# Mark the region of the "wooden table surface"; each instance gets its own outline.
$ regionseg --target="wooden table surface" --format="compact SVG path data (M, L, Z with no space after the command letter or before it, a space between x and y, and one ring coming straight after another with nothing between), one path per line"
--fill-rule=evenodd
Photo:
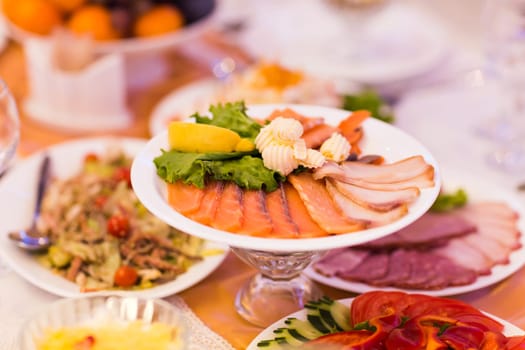
M235 312L234 303L236 292L256 271L241 261L231 253L219 268L203 281L179 294L201 320L213 330L222 336L236 348L243 350L262 329L246 322ZM149 115L160 99L175 88L200 78L210 76L209 68L198 64L174 50L164 56L172 68L169 74L161 81L145 89L129 92L128 104L135 118L129 128L110 134L146 138L150 137L148 129ZM522 270L495 286L459 296L459 298L468 302L475 306L525 328L525 270ZM74 133L55 130L32 120L25 115L23 110L20 106L21 122L21 141L18 153L21 158L50 145L79 137L108 134L104 132L90 133ZM23 51L19 45L11 42L0 56L0 77L5 80L20 105L28 91L28 85ZM354 296L354 294L327 287L321 286L325 294L333 298L344 298Z

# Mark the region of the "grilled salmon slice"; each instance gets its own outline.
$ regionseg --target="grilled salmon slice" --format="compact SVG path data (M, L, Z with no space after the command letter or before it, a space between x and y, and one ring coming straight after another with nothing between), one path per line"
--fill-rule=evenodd
M190 184L185 184L181 181L177 181L174 183L168 183L167 186L168 203L176 210L182 214L187 215L197 211L201 205L202 199L204 195L205 190Z
M299 194L311 217L323 230L333 234L352 232L365 228L365 223L361 221L353 220L345 216L333 201L326 188L324 181L319 181L314 179L311 173L304 172L299 174L289 175L288 179Z
M243 224L243 191L238 185L233 182L226 182L218 203L218 207L215 213L215 216L211 224L215 228L231 232L238 232L241 228Z
M299 233L298 227L291 217L284 186L281 184L277 190L266 194L265 198L266 202L266 207L272 222L272 236L283 238L291 238L298 237ZM319 227L316 227L321 231Z
M244 220L240 232L249 235L267 237L272 231L273 227L271 218L266 207L265 193L261 190L245 190L243 193L243 204L242 202Z
M283 187L286 197L286 202L288 206L288 211L291 218L297 227L299 232L299 237L305 238L306 237L315 237L326 236L328 233L319 226L311 217L304 203L296 189L288 183L285 183Z

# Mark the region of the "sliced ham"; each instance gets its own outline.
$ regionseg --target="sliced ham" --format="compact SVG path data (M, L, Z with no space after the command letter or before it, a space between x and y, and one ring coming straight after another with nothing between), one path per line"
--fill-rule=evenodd
M434 253L446 257L460 266L476 271L479 275L488 275L493 265L492 261L481 252L462 241L457 239L451 239L446 246L440 247L433 250Z
M367 250L362 250L347 248L342 248L338 249L332 250L314 264L314 268L320 273L326 276L331 277L337 274L345 271L354 269L358 265L370 254Z
M476 231L477 227L473 224L454 212L442 213L435 213L429 212L424 215L406 227L392 234L365 244L363 245L370 248L398 247L403 248L422 245L429 246L434 246L441 245L452 237L462 236Z
M513 221L518 219L518 213L514 210L510 206L503 202L491 201L482 201L484 202L479 202L468 205L460 209L460 211L472 214L477 213L481 216L486 216L490 218L496 218L505 219Z
M352 269L344 269L346 270L337 274L339 278L347 280L357 281L364 282L368 282L372 280L376 280L384 277L388 272L389 258L389 254L385 253L374 253L369 255L361 261L362 262Z
M521 245L519 232L517 228L517 216L510 206L503 207L495 202L477 202L447 213L427 213L413 223L393 234L366 244L331 252L322 260L312 267L321 274L332 274L341 279L365 283L380 287L394 287L421 290L431 290L473 283L479 275L489 275L494 266L508 263L510 254ZM348 267L344 266L347 260L353 261ZM494 216L490 214L490 208L495 210ZM364 258L356 266L357 258Z
M478 234L483 237L487 237L492 239L496 241L502 245L509 248L509 249L514 250L520 248L521 244L519 240L519 231L514 231L516 230L511 231L493 228L488 227L484 226L478 226Z
M482 236L478 234L468 234L458 239L463 241L467 244L479 251L487 257L493 261L493 265L500 264L505 264L509 263L509 257L511 249L502 245L496 241L486 236Z
M370 227L385 225L399 219L408 212L408 208L406 204L402 204L388 211L377 211L360 205L347 197L341 192L329 181L326 182L326 187L332 199L344 214L347 217L353 220L362 221L368 223L369 228Z
M418 187L413 187L397 190L376 190L362 187L336 180L332 180L332 182L337 188L341 192L346 196L362 206L365 206L375 210L384 211L393 209L404 203L408 204L413 202L420 196L420 191Z

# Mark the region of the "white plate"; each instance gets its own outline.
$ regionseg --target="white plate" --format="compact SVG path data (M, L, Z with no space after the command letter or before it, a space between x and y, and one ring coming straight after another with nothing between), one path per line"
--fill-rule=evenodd
M37 176L42 154L38 153L26 159L20 161L0 180L0 221L2 225L0 231L0 256L14 271L31 283L51 293L65 297L78 297L86 294L80 292L78 286L64 278L53 273L37 262L35 258L18 248L7 236L8 232L26 227L31 220L35 196ZM63 179L72 176L80 169L85 154L89 152L103 153L109 144L116 144L123 148L130 155L135 154L145 146L145 141L140 139L104 138L89 138L55 145L45 150L52 158L52 174ZM148 289L137 291L104 291L89 293L89 295L101 294L108 295L136 296L148 298L159 298L174 294L192 286L202 280L217 268L226 256L228 250L227 246L207 241L207 247L223 249L224 253L219 255L208 257L171 282Z
M423 189L420 196L414 204L410 206L408 214L402 218L390 224L357 232L318 238L290 239L262 238L236 234L215 229L204 225L187 218L173 209L166 201L166 184L157 174L153 160L161 154L161 149L168 150L167 130L156 136L148 142L145 148L136 156L131 169L131 180L136 193L141 202L153 213L161 219L173 226L202 238L224 243L235 247L268 251L290 252L295 251L314 251L359 244L382 237L407 225L415 220L427 211L437 196L440 186L440 172L434 158L421 143L409 135L389 124L384 123L370 117L363 123L364 137L360 144L364 154L382 154L388 162L399 160L414 155L422 155L428 163L435 167L435 187ZM253 117L262 119L268 116L273 110L288 107L292 108L298 112L307 116L321 116L325 117L326 122L334 125L349 115L348 111L333 108L307 105L277 104L273 105L259 105L249 106L247 113Z
M217 94L218 90L223 83L214 79L203 79L175 90L163 98L160 103L156 106L151 114L149 121L149 130L151 135L156 135L165 130L170 121L175 120L185 119L195 112L198 111L202 113L207 111L207 107L215 102L213 99Z
M441 62L449 52L449 42L444 27L431 11L424 10L418 6L396 2L386 2L383 7L368 11L365 7L362 11L342 10L328 6L326 2L311 2L296 6L295 2L284 3L277 0L254 3L255 13L240 36L242 46L255 57L270 59L279 59L282 63L319 76L349 80L353 82L378 85L411 78L431 70ZM256 16L266 10L272 16Z
M284 317L278 321L268 327L261 332L257 336L248 346L246 350L256 350L263 349L256 346L260 341L275 338L274 330L281 327L288 327L284 322L287 318L293 317L297 318L301 320L306 320L306 311L304 309ZM503 333L508 337L512 336L516 336L525 334L523 330L516 326L506 321L492 315L485 313L488 316L499 322L504 326ZM349 307L350 307L353 298L348 298L337 300L340 302Z
M304 272L307 276L316 281L339 289L358 293L362 293L373 290L398 290L413 293L423 293L429 295L438 296L455 295L465 293L486 287L502 280L509 276L521 268L525 263L525 234L520 236L521 247L510 255L510 260L509 264L503 265L496 265L491 271L491 275L479 276L474 283L462 286L450 287L437 290L422 290L372 286L367 284L348 281L335 277L327 277L316 272L312 267L308 267ZM463 188L467 193L469 201L473 202L481 200L491 200L504 201L519 213L518 228L520 232L525 232L525 208L521 199L515 194L505 190L496 185L471 178L464 175L457 174L449 176L445 176L443 182L444 191L454 191L459 188Z

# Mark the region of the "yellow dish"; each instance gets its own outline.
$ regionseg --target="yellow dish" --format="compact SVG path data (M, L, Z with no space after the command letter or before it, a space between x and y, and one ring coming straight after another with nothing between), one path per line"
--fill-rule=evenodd
M38 342L38 350L76 349L80 348L84 349L97 350L131 349L138 350L173 350L182 348L179 335L180 330L177 327L158 322L148 324L142 321L138 320L130 322L111 322L89 326L64 327L56 329L49 329L42 340Z

